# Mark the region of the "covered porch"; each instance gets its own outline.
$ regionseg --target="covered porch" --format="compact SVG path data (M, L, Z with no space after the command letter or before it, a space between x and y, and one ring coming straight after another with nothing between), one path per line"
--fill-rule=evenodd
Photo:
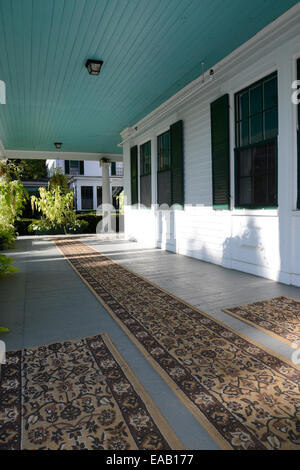
M8 351L98 335L101 331L107 333L183 444L188 449L220 449L220 447L200 423L178 398L117 323L78 276L50 238L41 237L20 237L12 253L20 272L13 277L3 279L0 284L1 312L1 319L11 330L4 336ZM228 269L192 258L168 252L126 240L105 240L90 236L79 239L83 242L164 289L206 312L211 316L265 347L289 360L294 350L291 346L223 312L222 308L279 296L290 296L300 300L300 288L289 286L244 273Z
M124 237L107 235L17 237L15 247L2 253L11 256L20 271L0 279L0 324L10 329L0 337L0 353L6 352L7 361L0 365L0 449L87 449L115 451L138 450L246 450L300 449L300 371L299 367L300 309L300 186L299 102L292 101L293 90L299 94L297 81L300 77L300 3L295 0L229 0L150 0L10 0L0 0L0 114L0 159L96 160L102 167L102 205L110 204L109 165L118 161L124 162L125 228Z

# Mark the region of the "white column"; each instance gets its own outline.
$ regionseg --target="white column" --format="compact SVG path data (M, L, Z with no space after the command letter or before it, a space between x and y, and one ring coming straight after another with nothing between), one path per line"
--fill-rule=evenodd
M93 185L93 209L96 210L97 210L97 185Z
M106 161L102 160L100 162L102 169L102 204L111 204L111 200L110 183L109 173L110 163Z
M292 151L293 129L293 122L292 118L293 112L293 105L291 99L292 67L292 55L289 46L283 46L278 52L278 100L279 126L278 149L278 188L279 234L280 263L281 277L279 280L289 284L290 280L290 274L292 270L291 248L292 244L292 222L291 211L293 207L293 198L292 183L293 179L292 170Z
M109 173L110 163L105 160L101 160L100 164L102 168L102 212L101 231L108 233L115 232L115 229L112 218L111 194Z
M81 185L77 183L76 182L77 190L77 210L82 210L81 192Z
M123 146L123 176L124 196L124 200L125 206L129 206L131 203L131 171L130 167L131 163L130 160L130 146L128 142L126 142Z

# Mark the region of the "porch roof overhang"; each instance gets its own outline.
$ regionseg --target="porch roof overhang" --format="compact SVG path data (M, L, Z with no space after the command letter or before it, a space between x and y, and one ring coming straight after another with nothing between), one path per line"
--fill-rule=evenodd
M77 152L52 151L32 150L8 150L4 148L3 143L1 147L1 140L0 143L0 159L32 159L51 160L57 159L61 160L96 161L106 160L110 162L122 161L122 155L118 154L99 153Z
M222 0L129 0L48 0L44 2L37 0L1 0L0 5L0 80L6 85L6 104L0 104L0 157L87 160L99 160L105 157L111 161L120 159L122 150L118 146L120 131L131 126L152 111L201 74L203 61L204 69L208 70L267 25L299 2L295 0L255 0L249 1L233 0L226 2ZM85 64L88 58L100 59L104 61L100 76L92 76L88 74ZM63 142L62 150L55 150L53 142Z

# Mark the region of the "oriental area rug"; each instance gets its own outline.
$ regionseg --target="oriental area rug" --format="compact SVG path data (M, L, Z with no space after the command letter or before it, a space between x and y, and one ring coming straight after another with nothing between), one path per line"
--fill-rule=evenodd
M0 396L0 450L156 450L183 449L182 445L106 334L102 335L16 351L7 353L6 364L1 365Z
M282 296L274 298L234 307L227 308L223 311L241 320L290 345L300 340L300 301L286 296Z
M190 305L112 260L79 240L54 240L57 246L77 273L134 343L166 381L175 393L223 449L276 449L280 450L293 449L300 450L300 368L287 360L221 323L195 307Z

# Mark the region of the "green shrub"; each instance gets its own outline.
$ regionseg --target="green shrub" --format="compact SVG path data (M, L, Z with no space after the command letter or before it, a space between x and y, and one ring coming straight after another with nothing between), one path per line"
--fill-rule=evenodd
M38 224L34 224L35 228L30 226L33 231L45 231L52 230L56 232L63 228L63 233L67 233L70 228L76 227L76 212L73 207L73 202L74 196L72 190L66 190L60 186L53 183L50 189L43 188L39 188L40 197L33 196L31 197L32 209L42 213L42 217Z
M70 224L64 225L55 225L55 226L45 219L43 218L39 220L33 220L31 224L28 225L28 233L38 235L49 235L72 234L77 234L84 233L88 225L89 224L85 221L76 220Z
M26 194L23 187L22 182L15 180L14 181L2 182L0 184L0 224L13 224L17 217L21 215L24 204L26 200Z
M26 198L23 186L20 181L14 180L15 181L2 180L0 183L0 248L6 248L14 245L16 234L14 224L15 222L21 214Z
M15 224L16 232L17 232L19 236L28 235L30 234L28 230L29 225L33 223L38 221L38 219L28 218L24 218L16 220Z
M94 213L89 213L83 214L85 213L81 213L77 215L77 220L86 222L86 227L84 231L84 233L96 233L96 228L99 222L102 218L103 217Z
M12 266L13 259L12 258L2 254L0 254L0 278L4 277L9 273L13 273L18 271L19 270L16 266ZM3 326L0 326L0 333L10 332L8 328Z
M0 254L0 277L4 277L6 274L16 272L19 270L17 267L11 265L13 261L13 259L12 258L2 254Z
M102 215L99 215L95 213L90 213L92 212L86 213L78 212L77 215L77 219L82 220L84 220L88 222L88 226L86 231L82 232L85 233L96 233L97 226L98 224L102 219ZM116 232L123 232L124 228L124 217L121 213L117 212L111 214L112 220L112 225L114 225L116 230Z
M0 333L10 332L8 331L10 330L6 327L0 326Z
M6 249L13 246L15 240L16 234L14 225L8 223L0 222L0 249Z

